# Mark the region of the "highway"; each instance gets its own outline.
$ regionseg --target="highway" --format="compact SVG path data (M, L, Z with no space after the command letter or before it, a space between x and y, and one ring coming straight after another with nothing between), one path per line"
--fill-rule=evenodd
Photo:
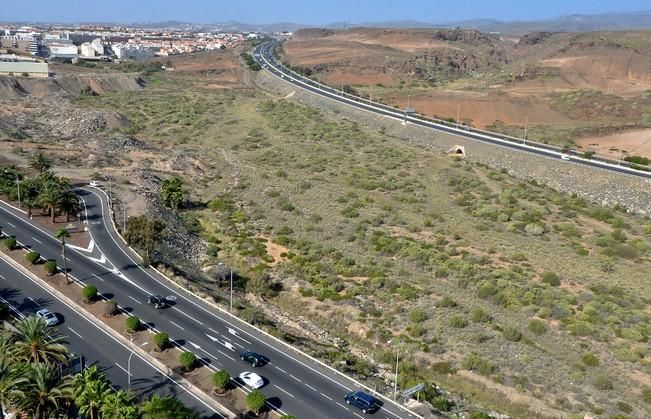
M106 195L97 189L88 187L75 190L86 206L86 217L93 244L87 250L68 246L69 272L76 280L85 284L94 284L103 295L117 301L120 306L137 316L156 330L165 332L186 350L194 352L212 370L224 368L234 377L253 368L239 359L239 351L246 349L261 353L271 360L268 365L254 369L267 381L262 390L267 396L270 406L282 412L295 415L301 418L359 418L361 412L346 405L343 399L344 394L361 387L351 379L290 348L276 339L237 319L205 303L201 300L171 284L154 270L141 267L136 257L122 242L110 221ZM22 212L0 203L0 225L5 233L16 236L19 241L34 248L45 258L57 260L62 266L60 244L52 235L31 223ZM388 419L418 417L385 399L384 407L373 416ZM167 309L157 310L146 303L147 297L153 294L173 297L177 303Z
M84 317L74 308L53 296L41 285L0 259L0 301L8 304L17 315L27 316L32 315L41 308L47 308L59 317L60 322L56 327L62 335L67 337L68 345L72 353L84 355L86 366L95 365L105 372L115 388L129 389L129 381L127 375L129 360L131 355L131 389L136 396L145 398L155 394L172 396L180 400L187 406L192 408L203 417L212 418L222 418L219 414L178 385L174 381L102 329L95 325L93 321Z
M564 152L556 147L539 143L525 142L521 139L468 127L459 127L445 121L427 119L415 115L405 114L405 111L349 94L317 82L288 69L276 60L273 55L273 51L278 42L271 41L257 45L253 51L253 58L261 65L263 69L276 77L303 89L319 95L359 109L399 121L408 123L472 140L529 153L544 157L561 160L568 164L578 164L590 167L644 178L651 179L651 172L633 169L627 162L615 162L610 160L594 157L589 159L581 157L580 153L575 150Z

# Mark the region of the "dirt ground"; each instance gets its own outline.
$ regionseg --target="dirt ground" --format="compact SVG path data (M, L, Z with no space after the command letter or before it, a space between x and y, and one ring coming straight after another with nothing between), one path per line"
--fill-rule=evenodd
M651 129L639 130L598 137L587 137L576 140L577 144L586 150L593 151L600 155L607 156L617 159L620 155L620 148L623 157L636 155L651 158Z

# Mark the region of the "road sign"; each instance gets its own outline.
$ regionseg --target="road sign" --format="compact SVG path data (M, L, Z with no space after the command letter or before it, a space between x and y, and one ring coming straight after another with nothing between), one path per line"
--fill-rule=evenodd
M408 397L418 392L423 390L425 388L425 384L424 383L420 383L420 384L406 390L402 393L402 397Z

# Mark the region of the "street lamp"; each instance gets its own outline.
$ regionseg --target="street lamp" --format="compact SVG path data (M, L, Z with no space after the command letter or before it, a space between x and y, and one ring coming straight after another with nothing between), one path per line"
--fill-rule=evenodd
M128 390L130 390L131 384L131 371L130 373L131 360L134 353L132 350L129 356L127 366L128 384ZM132 344L133 342L133 337L130 338L131 342Z
M398 370L399 368L399 348L396 344L396 363L394 381L394 385L393 398L394 402L396 400L397 392ZM390 340L386 343L391 344L392 344L392 340Z
M233 304L233 273L232 268L229 268L230 272L230 306L229 304L230 310L228 311L232 312ZM225 264L221 262L217 265L220 266L225 266Z

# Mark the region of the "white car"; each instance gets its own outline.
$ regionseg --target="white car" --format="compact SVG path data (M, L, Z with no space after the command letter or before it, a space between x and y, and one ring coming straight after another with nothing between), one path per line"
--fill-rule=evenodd
M36 316L43 319L46 323L48 326L52 326L57 325L59 321L57 316L51 312L46 308L39 310L36 312Z
M91 181L89 185L93 187L99 187L100 183L98 181L92 180L94 181Z
M244 372L239 375L240 380L241 380L248 386L252 389L259 389L264 385L264 381L261 376L253 372Z
M564 160L568 161L572 158L569 157L571 156L566 154L561 154L561 159Z

